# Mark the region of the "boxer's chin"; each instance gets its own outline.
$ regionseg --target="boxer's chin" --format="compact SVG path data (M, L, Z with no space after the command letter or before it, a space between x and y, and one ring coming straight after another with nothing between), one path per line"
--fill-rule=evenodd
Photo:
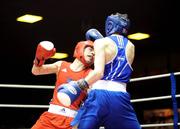
M65 106L70 106L71 104L71 100L69 96L65 93L60 92L60 93L57 94L58 99L62 105L63 104Z

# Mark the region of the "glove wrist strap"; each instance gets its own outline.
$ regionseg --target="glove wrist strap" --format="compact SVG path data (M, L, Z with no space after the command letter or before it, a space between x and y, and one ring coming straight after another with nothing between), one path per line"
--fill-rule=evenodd
M37 58L35 58L33 62L37 68L38 67L39 67L43 65L45 61L46 60L40 60Z
M77 83L82 90L84 90L89 88L89 85L85 79L79 79L81 80L77 81Z

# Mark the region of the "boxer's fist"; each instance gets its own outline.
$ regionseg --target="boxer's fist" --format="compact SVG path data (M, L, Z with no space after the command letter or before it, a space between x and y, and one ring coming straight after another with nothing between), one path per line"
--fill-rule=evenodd
M98 39L103 38L102 34L96 29L90 29L86 32L85 37L86 35L86 40L96 41L94 40Z
M58 99L61 103L62 104L65 106L70 106L80 95L80 94L82 91L87 89L89 85L88 84L84 79L81 79L77 81L71 81L68 83L60 85L60 87L59 87L57 95Z
M43 41L39 43L37 47L36 52L34 63L35 65L39 67L43 65L45 61L46 60L53 56L55 54L56 50L54 47L54 44L52 42L48 41Z
M60 85L59 89L58 90L57 97L59 101L59 102L65 106L70 106L79 96L82 90L81 90L76 81L71 81L71 82L64 84Z

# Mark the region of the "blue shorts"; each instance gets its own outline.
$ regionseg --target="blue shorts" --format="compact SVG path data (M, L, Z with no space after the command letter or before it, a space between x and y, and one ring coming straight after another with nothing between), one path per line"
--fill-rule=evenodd
M99 90L95 89L97 90L92 90L88 95L88 97L84 103L84 104L79 110L77 115L71 124L74 126L75 124L79 123L78 128L79 129L100 129L98 128L102 126L108 129L141 129L140 125L138 121L134 110L131 104L129 94L126 92L119 92L103 90Z

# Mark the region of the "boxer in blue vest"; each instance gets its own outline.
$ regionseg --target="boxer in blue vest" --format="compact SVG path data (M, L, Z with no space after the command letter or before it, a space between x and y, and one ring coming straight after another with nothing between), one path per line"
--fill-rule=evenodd
M126 37L130 25L130 21L127 14L116 13L108 16L105 23L105 27L106 37L97 39L94 42L95 59L94 63L94 67L93 71L88 74L85 78L79 81L73 85L76 86L81 87L81 89L90 87L90 91L86 100L83 105L78 112L78 113L74 120L71 124L79 129L99 129L99 127L103 126L107 129L141 129L140 125L135 112L130 101L130 96L126 89L127 84L130 80L133 71L132 64L134 60L135 54L135 47L131 41ZM88 35L93 35L92 32Z

